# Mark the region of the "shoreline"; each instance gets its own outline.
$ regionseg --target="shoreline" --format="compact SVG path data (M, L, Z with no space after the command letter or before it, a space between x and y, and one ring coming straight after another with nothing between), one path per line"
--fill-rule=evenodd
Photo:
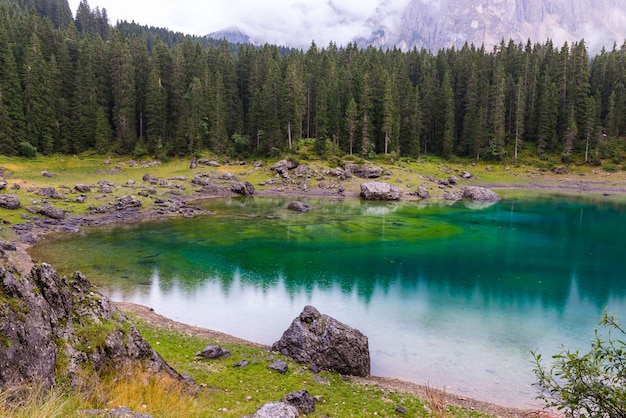
M519 409L482 401L459 395L416 383L395 378L371 375L367 377L360 377L350 376L348 380L364 385L372 385L389 390L405 392L426 400L435 393L437 398L445 397L446 405L456 406L478 411L500 417L512 418L517 417L528 417L534 411L530 409ZM149 307L129 302L113 302L118 309L153 326L170 330L201 338L213 339L218 343L223 342L240 344L269 350L269 346L240 338L226 333L178 322L159 314Z
M130 207L119 210L68 217L58 222L35 221L28 224L33 226L29 232L37 241L44 240L49 235L59 233L65 234L78 232L80 227L95 227L119 224L129 224L143 221L212 214L195 206L196 202L207 199L216 199L239 196L224 190L210 192L203 188L195 190L192 194L179 196L170 195L166 197L178 211L159 211L157 207ZM600 194L604 196L617 195L626 195L626 188L612 179L600 178L583 181L577 178L550 175L550 181L535 182L527 184L491 184L481 181L472 181L467 184L502 190L536 191L543 193L582 193L586 195ZM182 324L157 314L151 308L122 302L115 302L122 310L126 310L166 325L219 339L260 347L264 345L219 332ZM335 199L359 199L355 184L364 180L350 181L350 189L340 193L319 188L307 190L287 189L274 189L258 191L252 196L301 199L310 198ZM498 416L509 417L529 416L533 409L523 410L485 402L445 392L446 400L451 404L477 410ZM426 399L435 389L415 383L393 378L371 376L367 378L351 378L361 383L377 385L394 390L402 390ZM17 239L15 243L16 250L8 253L8 261L22 274L28 273L37 260L32 260L28 251L34 242ZM440 195L424 200L430 204L438 204L446 201ZM403 193L401 201L418 201L422 199ZM16 230L15 235L19 239L20 232Z

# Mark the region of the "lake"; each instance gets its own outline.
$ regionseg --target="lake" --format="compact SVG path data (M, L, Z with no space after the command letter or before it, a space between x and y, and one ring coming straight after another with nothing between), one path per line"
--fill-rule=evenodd
M506 200L493 205L457 202L450 205L426 205L414 202L376 203L354 200L306 199L317 208L304 214L286 210L288 200L271 198L209 200L201 204L215 215L92 229L38 243L30 252L35 258L53 263L62 272L81 270L112 299L144 304L177 321L214 329L268 345L276 341L307 303L366 334L369 339L373 374L399 378L448 390L452 393L509 406L526 407L537 406L531 350L537 350L548 358L564 347L586 350L605 308L626 320L626 288L624 256L626 252L626 206L615 203L596 203L545 197L534 200Z

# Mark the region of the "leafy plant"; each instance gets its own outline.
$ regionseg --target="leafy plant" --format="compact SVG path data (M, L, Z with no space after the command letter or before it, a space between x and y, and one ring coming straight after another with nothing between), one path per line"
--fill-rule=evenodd
M543 364L541 354L532 352L536 366L534 372L537 379L537 385L541 390L538 399L543 400L547 408L557 408L568 416L579 417L626 417L626 332L614 314L609 314L605 312L599 324L607 329L604 334L596 330L590 351L585 354L563 348L562 352L552 356L554 362L549 369Z

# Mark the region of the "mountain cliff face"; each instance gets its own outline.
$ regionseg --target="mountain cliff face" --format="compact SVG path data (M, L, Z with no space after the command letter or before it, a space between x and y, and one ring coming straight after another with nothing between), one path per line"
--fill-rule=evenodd
M361 47L366 44L381 47L397 47L404 50L423 47L432 51L450 47L461 48L465 42L479 46L484 45L488 48L510 39L524 43L529 39L533 42L543 42L550 38L557 45L567 42L578 41L584 38L587 45L592 51L598 51L603 45L609 49L616 43L620 47L626 37L626 2L621 0L419 0L410 0L403 13L394 15L385 15L385 8L379 8L366 24L373 35L356 40Z

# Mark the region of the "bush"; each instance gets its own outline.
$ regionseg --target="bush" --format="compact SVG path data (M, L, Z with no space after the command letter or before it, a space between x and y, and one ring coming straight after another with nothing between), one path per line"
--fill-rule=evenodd
M37 150L34 146L27 142L23 141L18 144L18 154L23 157L32 158L36 156Z
M572 352L564 348L562 352L552 356L554 363L549 369L543 365L541 354L532 353L536 367L534 371L541 393L537 398L545 402L546 407L551 408L555 407L570 417L626 417L626 332L614 314L609 315L605 312L599 324L607 329L604 338L596 329L590 352L582 355L577 351ZM617 337L612 334L617 333Z

